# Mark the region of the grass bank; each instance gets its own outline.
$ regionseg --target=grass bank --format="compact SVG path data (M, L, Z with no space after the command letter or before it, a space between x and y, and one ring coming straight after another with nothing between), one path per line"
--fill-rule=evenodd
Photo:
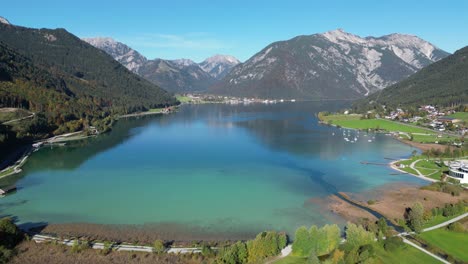
M443 251L457 259L468 262L468 251L466 250L466 246L468 243L468 234L465 232L456 232L448 230L445 228L441 228L431 231L422 233L418 236L432 247L441 249Z
M327 114L319 113L318 117L321 122L328 124L352 129L365 130L371 130L387 132L398 132L403 134L399 135L404 139L408 139L420 143L447 143L459 139L458 137L439 133L436 131L430 129L402 123L385 119L363 119L362 115L356 114Z

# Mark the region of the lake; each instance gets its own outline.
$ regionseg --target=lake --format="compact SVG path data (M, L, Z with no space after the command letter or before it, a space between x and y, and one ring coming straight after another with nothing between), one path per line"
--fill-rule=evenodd
M322 204L314 202L338 191L361 193L388 183L403 182L423 184L422 180L406 175L390 175L393 171L386 166L364 165L360 161L388 163L387 158L408 157L413 149L387 135L359 133L319 124L315 115L319 111L341 109L343 102L297 102L268 105L226 105L218 104L196 105L183 105L178 113L161 116L149 116L118 121L112 132L90 139L69 143L64 147L43 148L31 156L20 174L1 181L0 185L15 183L19 189L16 193L0 199L0 215L15 216L20 223L88 223L125 225L172 224L180 227L180 232L195 229L199 231L225 233L227 238L235 234L251 236L261 231L270 229L287 231L291 235L299 225L334 223L344 225L344 220L330 212ZM358 138L354 144L343 139L343 133Z

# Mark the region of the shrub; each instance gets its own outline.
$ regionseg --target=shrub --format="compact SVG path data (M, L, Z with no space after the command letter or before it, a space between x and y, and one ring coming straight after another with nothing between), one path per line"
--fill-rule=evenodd
M391 252L403 247L404 245L403 240L402 242L401 238L394 236L395 237L390 237L385 240L384 245L384 249Z
M90 245L88 241L81 241L77 239L75 240L74 241L71 250L74 253L78 253L82 252L82 251L90 248Z
M464 228L463 224L459 223L460 222L457 222L453 223L449 225L448 224L448 229L451 231L460 233L464 233L465 232L465 228Z
M23 236L21 232L18 227L14 224L12 219L10 218L4 218L0 220L0 246L4 246L6 248L13 248L22 240Z
M373 205L377 202L374 200L369 200L367 201L368 205Z
M164 252L166 248L162 240L156 240L153 245L153 252L156 253L162 253Z
M215 256L215 252L212 250L210 246L204 245L203 244L201 252L202 256L206 257L208 258L213 257Z

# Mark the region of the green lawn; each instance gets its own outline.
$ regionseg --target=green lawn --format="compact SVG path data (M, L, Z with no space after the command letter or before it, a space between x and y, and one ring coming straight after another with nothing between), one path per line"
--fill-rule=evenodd
M429 135L424 135L412 134L413 138L414 141L422 143L433 143L437 142L440 143L453 141L460 138L454 136L442 135L444 136L440 137L436 134ZM434 132L436 133L436 131L432 131Z
M468 261L468 252L466 247L468 244L468 233L459 233L450 231L444 228L440 228L432 231L422 233L418 236L430 245L434 247L439 248L445 252L460 260L464 261Z
M411 134L414 141L422 143L449 142L459 138L457 137L444 135L439 138L437 131L420 127L415 127L394 121L383 119L361 119L361 115L353 114L348 115L340 114L328 115L325 116L321 115L320 117L323 122L347 128L364 130L371 129L379 129L391 132L402 132ZM404 134L400 136L406 138Z
M433 216L432 219L426 222L423 227L426 228L437 225L458 216L458 215L447 217L440 215L435 215L437 216Z
M468 122L468 112L459 112L452 114L447 117L450 117L460 119L466 122Z
M348 128L357 129L380 129L392 132L420 133L425 133L423 134L431 133L432 131L421 128L414 127L388 120L382 119L360 119L360 115L332 115L328 116L323 116L323 121L327 122L331 121L331 124L333 124Z
M416 264L423 263L427 264L434 263L440 263L439 261L415 248L408 245L404 247L395 251L389 252L380 247L376 247L376 254L378 259L383 263L394 264L392 263L409 264Z
M275 262L273 263L278 264L304 264L308 263L307 260L307 258L292 256L288 256Z
M163 108L153 108L155 109L150 109L149 112L160 113L165 109Z
M192 101L192 99L190 97L176 94L175 96L177 100L181 102L182 103L188 103Z
M427 264L436 263L440 263L440 262L424 253L410 246L406 245L404 247L395 251L389 252L385 251L382 247L378 246L375 247L376 253L376 258L381 261L378 263L391 264L397 263L406 264L416 264L423 263ZM278 264L303 264L308 263L306 258L299 257L293 256L289 256L273 263Z

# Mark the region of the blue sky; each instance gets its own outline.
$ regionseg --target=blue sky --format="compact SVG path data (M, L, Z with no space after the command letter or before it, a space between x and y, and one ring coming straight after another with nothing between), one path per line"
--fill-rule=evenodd
M125 43L151 59L156 57L168 59L189 58L198 62L214 54L230 54L244 61L272 42L291 38L298 35L307 35L342 28L348 32L362 36L378 36L393 33L404 33L416 35L451 53L468 44L468 0L455 1L408 1L340 1L336 0L320 1L243 1L207 1L203 0L185 1L173 0L157 1L102 1L96 0L64 1L50 0L32 1L16 0L3 3L0 11L0 15L8 19L14 24L38 28L64 28L80 37L108 36Z

